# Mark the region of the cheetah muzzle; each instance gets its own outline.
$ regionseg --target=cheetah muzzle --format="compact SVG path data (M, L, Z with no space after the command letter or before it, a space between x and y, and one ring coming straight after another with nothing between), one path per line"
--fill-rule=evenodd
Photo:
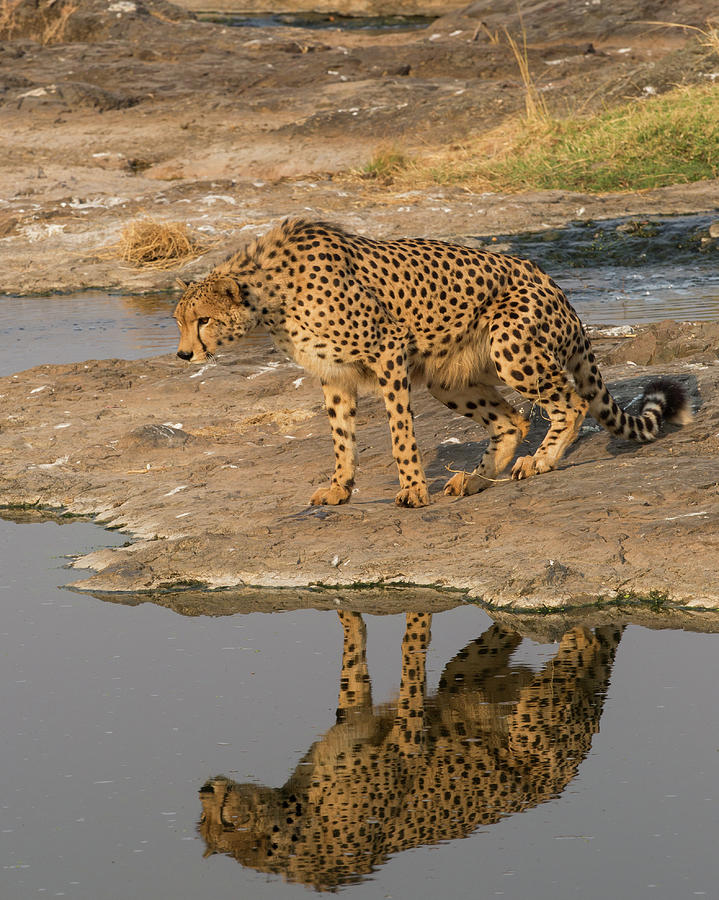
M290 219L218 266L203 280L187 287L174 312L181 334L177 355L185 361L202 362L258 326L268 330L278 348L320 379L332 432L336 466L329 485L314 492L311 505L338 505L351 498L357 466L355 427L358 387L367 382L379 390L385 402L400 484L397 505L421 508L429 503L427 484L416 440L410 401L410 378L423 377L430 392L448 407L486 426L490 442L473 472L454 474L445 487L446 494L462 496L485 490L512 461L529 428L527 420L496 391L502 383L543 408L550 423L546 436L534 454L517 458L510 473L517 480L553 470L576 437L587 411L613 435L641 442L656 440L663 420L683 425L691 419L688 397L677 383L661 377L646 386L638 416L622 411L605 386L579 318L559 287L534 262L432 240L414 239L375 241L326 223Z

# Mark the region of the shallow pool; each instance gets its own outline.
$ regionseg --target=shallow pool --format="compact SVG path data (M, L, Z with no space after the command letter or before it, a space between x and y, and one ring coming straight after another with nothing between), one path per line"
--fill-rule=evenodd
M359 16L308 11L300 13L287 12L283 13L271 12L249 14L199 11L197 15L200 20L235 27L269 28L282 26L318 30L364 31L376 33L391 31L409 31L424 28L434 22L436 17L428 16L395 14Z

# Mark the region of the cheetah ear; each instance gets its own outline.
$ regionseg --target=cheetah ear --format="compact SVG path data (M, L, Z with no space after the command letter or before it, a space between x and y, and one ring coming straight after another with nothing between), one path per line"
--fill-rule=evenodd
M185 281L178 277L177 276L175 280L177 285L182 291L188 290L187 289L189 285Z
M216 287L224 299L235 305L242 305L243 293L237 281L230 277L223 277L217 280Z

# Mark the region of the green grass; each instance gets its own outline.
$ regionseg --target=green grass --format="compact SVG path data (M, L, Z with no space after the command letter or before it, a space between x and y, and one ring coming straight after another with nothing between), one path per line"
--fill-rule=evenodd
M573 189L590 192L647 189L673 183L688 183L719 176L719 85L677 89L661 96L633 102L589 119L573 119L549 122L540 133L528 133L505 159L496 161L488 174L509 189Z
M407 166L409 161L403 152L394 147L379 149L358 174L362 177L367 178L386 179L391 177L404 170Z
M545 189L567 189L593 193L649 189L675 183L687 183L719 177L719 83L677 88L663 95L630 102L590 117L523 119L506 122L490 133L433 152L421 159L411 159L397 149L379 152L358 175L364 178L375 178L398 187L460 184L471 190L522 191Z

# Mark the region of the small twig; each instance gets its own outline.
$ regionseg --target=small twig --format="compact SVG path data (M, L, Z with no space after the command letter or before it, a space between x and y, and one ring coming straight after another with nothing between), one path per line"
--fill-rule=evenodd
M497 483L511 481L511 478L504 478L496 479L476 472L468 473L464 470L460 470L452 468L452 463L445 465L445 469L452 474L461 474L467 477L471 475L481 478L490 482Z

